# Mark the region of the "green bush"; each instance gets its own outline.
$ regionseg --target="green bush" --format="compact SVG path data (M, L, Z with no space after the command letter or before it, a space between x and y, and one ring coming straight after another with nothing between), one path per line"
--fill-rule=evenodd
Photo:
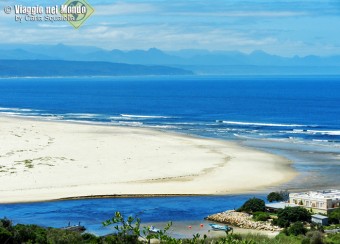
M83 243L83 240L81 234L77 232L67 231L68 230L54 229L51 228L47 230L46 239L47 237L47 243L70 244L68 243Z
M0 243L11 243L10 241L12 238L12 233L6 229L2 227L0 227Z
M274 221L274 224L278 225L278 226L286 228L290 226L291 223L298 222L298 221L303 222L310 222L311 220L311 214L309 211L302 207L287 207L278 211L278 219Z
M310 225L310 230L312 231L316 231L324 233L324 226L320 224L312 222Z
M102 243L100 237L98 237L92 234L88 233L83 233L85 234L82 234L83 243L92 244L98 244Z
M292 224L287 230L288 235L292 235L296 236L301 235L305 235L307 233L307 229L305 228L303 223L301 222L296 222Z
M47 243L46 234L46 229L43 228L35 225L25 225L19 224L13 227L13 237L16 242L21 243L25 243L29 242L42 244Z
M340 242L340 233L335 233L337 234L327 234L326 238L325 239L324 243L331 244L339 244Z
M265 202L261 199L255 198L255 197L248 200L243 204L241 208L238 209L238 211L250 213L259 212L264 212L265 210Z
M330 224L340 224L340 208L338 208L332 211L332 212L328 214Z
M257 212L253 213L253 219L256 221L265 221L269 219L270 217L270 215L268 213L264 212Z
M306 237L305 242L309 244L321 244L325 243L323 241L323 234L319 231L309 231L308 233L307 231Z
M5 218L1 219L0 220L0 227L2 227L8 230L12 227L12 223L9 219Z

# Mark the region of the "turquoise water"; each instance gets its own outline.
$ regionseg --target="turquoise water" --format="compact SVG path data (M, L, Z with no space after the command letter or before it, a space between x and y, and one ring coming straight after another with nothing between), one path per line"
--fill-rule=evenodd
M298 177L290 182L277 188L298 189L340 188L340 77L207 77L189 76L182 77L77 78L41 79L0 79L0 113L13 116L32 116L48 120L59 120L122 126L143 127L174 131L186 134L237 141L238 143L285 156L293 161L293 167L300 173ZM30 204L20 204L0 205L0 216L7 216L17 222L39 224L57 227L81 221L93 232L102 233L100 222L111 217L114 211L121 211L129 214L142 212L142 217L145 222L198 220L209 214L231 208L238 207L247 196L201 197L128 199L99 199Z

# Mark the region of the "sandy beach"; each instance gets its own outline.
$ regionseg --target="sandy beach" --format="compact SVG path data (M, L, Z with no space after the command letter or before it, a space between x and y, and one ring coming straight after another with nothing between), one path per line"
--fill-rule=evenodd
M24 118L6 117L0 117L0 203L40 201L74 197L109 195L136 195L197 194L228 194L252 192L274 186L290 180L296 176L290 162L282 157L240 146L234 143L224 141L198 138L154 130L138 128L105 126L60 122L42 121Z

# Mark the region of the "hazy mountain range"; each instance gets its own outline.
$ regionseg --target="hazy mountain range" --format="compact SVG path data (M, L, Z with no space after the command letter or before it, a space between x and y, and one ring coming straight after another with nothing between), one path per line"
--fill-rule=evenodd
M190 70L197 74L340 74L340 56L321 57L317 56L296 57L283 57L266 53L262 51L255 51L249 54L233 51L218 51L196 50L164 51L154 48L147 50L133 50L129 51L115 50L106 50L95 47L79 46L69 46L61 44L57 45L18 45L11 44L7 45L0 45L0 60L53 60L76 61L94 61L140 65L155 65L168 66L186 70Z
M189 75L194 74L190 71L187 71L182 69L163 66L153 66L137 65L117 63L94 61L76 61L54 60L0 60L0 77L41 77L74 76L129 76L152 75Z

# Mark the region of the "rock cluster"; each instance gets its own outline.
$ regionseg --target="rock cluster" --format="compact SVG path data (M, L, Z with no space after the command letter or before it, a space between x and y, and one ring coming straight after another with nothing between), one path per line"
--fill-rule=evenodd
M282 229L276 226L272 226L271 221L255 221L252 219L252 215L245 213L241 212L237 212L233 210L231 210L224 212L215 214L207 217L206 219L209 220L222 223L228 224L242 228L247 229L265 230L268 231L281 231Z

